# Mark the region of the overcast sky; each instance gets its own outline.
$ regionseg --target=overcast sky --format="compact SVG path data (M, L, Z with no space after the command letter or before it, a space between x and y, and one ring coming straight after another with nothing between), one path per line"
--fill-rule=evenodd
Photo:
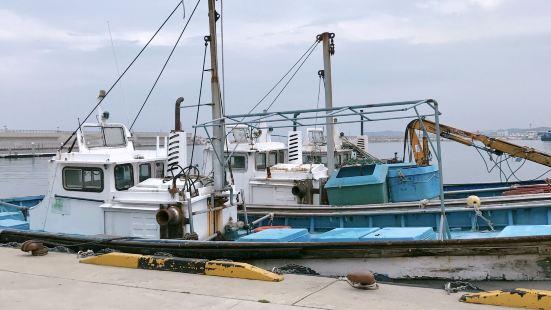
M333 58L334 106L428 98L439 100L445 123L471 130L514 127L551 126L551 2L543 0L402 0L315 1L277 0L225 0L224 5L224 30L226 101L228 113L246 113L271 87L315 39L316 34L326 31L335 33L336 52ZM175 6L176 0L63 1L59 0L3 0L0 4L0 126L23 129L75 129L78 117L82 118L93 106L99 89L107 89ZM203 37L208 31L206 8L208 4L203 0L172 60L135 126L135 130L169 130L173 124L173 103L178 96L186 97L185 104L197 104L203 48ZM104 102L104 109L110 111L114 121L131 122L183 26L183 13L180 9L124 80ZM319 46L272 109L315 108L317 99L317 71L322 68L321 48ZM369 131L389 129L401 130L406 123L378 123L367 124ZM184 110L184 127L189 129L194 121L195 110ZM207 77L203 103L211 100ZM196 0L185 0L188 17ZM204 107L201 114L202 121L210 118L210 110ZM109 37L108 20L112 32L113 46Z

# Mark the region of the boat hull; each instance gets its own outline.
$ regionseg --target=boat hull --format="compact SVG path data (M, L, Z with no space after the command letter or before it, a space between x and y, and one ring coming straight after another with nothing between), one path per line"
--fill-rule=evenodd
M551 276L551 257L547 257L536 254L526 255L479 255L457 256L430 256L408 257L353 258L327 259L281 259L277 260L271 259L249 261L254 265L268 269L279 266L294 264L307 267L324 276L343 276L354 270L370 270L380 279L437 279L470 281L493 280L549 280Z
M245 216L249 222L259 219L269 213L274 215L270 224L289 226L296 228L308 228L311 233L318 232L324 232L336 228L367 227L432 227L438 230L441 212L439 200L433 200L422 206L417 202L364 205L346 206L301 205L247 205L245 210L239 211L240 219L245 220ZM551 225L551 194L534 194L532 195L523 195L486 198L480 208L484 215L492 224L494 228L499 229L512 225ZM446 214L449 225L452 230L469 231L473 229L486 230L491 229L488 222L477 216L473 208L467 207L465 199L446 200ZM259 225L267 225L270 219L260 221Z
M493 279L508 280L551 280L551 235L503 238L488 238L438 241L434 240L377 242L357 242L341 243L335 242L247 243L220 241L149 240L145 239L68 235L6 229L0 232L0 242L22 242L28 240L39 240L50 246L62 245L76 251L109 249L131 253L153 255L160 252L167 253L180 257L214 259L230 259L251 262L267 269L278 267L291 263L309 267L322 275L331 276L341 276L353 270L370 270L380 275L393 279L440 279L473 280Z

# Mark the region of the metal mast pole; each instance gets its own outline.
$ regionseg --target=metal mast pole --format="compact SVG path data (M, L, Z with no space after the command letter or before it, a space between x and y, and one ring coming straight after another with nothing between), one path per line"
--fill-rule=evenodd
M363 114L362 114L361 115L360 130L360 135L364 136L364 118ZM360 113L364 113L363 112L363 110L360 110L359 109Z
M323 47L324 72L325 92L325 107L329 109L332 108L332 86L331 63L330 57L334 54L334 48L333 39L336 35L333 33L323 32L318 38L321 36ZM327 166L329 176L335 168L335 156L334 133L333 116L326 116L327 140L327 158L328 162Z
M221 192L224 188L224 145L225 137L224 120L222 120L222 115L220 99L220 90L218 76L217 45L216 28L216 22L218 18L218 14L215 10L215 0L208 0L208 7L210 42L211 74L212 111L213 127L213 137L212 141L213 151L212 162L214 174L214 183L215 191Z
M439 113L438 104L435 100L431 100L435 113L436 141L439 179L440 195L439 194L441 208L440 227L438 228L439 240L451 239L451 236L448 224L445 210L444 191L443 181L442 162L441 139L440 133Z

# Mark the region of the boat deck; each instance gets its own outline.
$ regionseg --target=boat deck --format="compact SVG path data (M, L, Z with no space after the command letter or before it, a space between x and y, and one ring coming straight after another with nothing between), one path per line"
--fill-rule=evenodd
M57 310L81 308L90 309L182 309L182 305L191 309L364 309L455 309L501 309L497 307L462 303L458 301L461 293L447 295L443 289L417 287L409 285L398 285L380 284L380 290L368 291L353 289L346 283L333 278L293 275L286 275L283 282L267 282L147 270L121 268L79 264L74 254L50 253L46 256L34 257L15 249L7 248L0 248L0 277L6 285L0 292L3 309L53 309ZM507 287L516 286L535 288L550 286L550 282L506 282ZM478 286L492 288L505 288L499 284L486 282Z

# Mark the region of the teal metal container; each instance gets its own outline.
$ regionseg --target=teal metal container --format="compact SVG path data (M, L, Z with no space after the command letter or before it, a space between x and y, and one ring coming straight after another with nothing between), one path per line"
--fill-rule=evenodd
M436 234L431 227L386 227L359 238L362 241L395 241L402 240L404 241L409 240L436 240Z
M311 235L310 241L315 242L355 242L359 241L361 237L367 235L380 229L381 228L375 227L369 228L336 228L330 231L323 233L315 235Z
M10 219L15 220L25 221L25 219L22 213L20 212L0 212L0 220Z
M330 204L335 205L352 205L367 204L384 203L388 202L388 193L386 180L389 166L381 164L374 164L372 165L365 165L349 166L338 169L332 177L328 181L325 186Z
M0 229L3 228L15 229L24 230L29 230L29 223L25 221L18 220L12 219L3 219L1 220L0 221Z
M506 226L496 237L515 237L526 236L547 235L551 235L551 225L516 225L512 226Z
M395 202L399 202L418 201L438 197L440 192L440 183L438 169L436 165L426 166L419 166L408 164L397 164L393 165L389 165L387 180L389 191L390 201Z
M290 228L285 228L281 229L268 229L242 237L237 241L242 242L305 242L309 241L309 234L307 229L300 228L296 229Z

